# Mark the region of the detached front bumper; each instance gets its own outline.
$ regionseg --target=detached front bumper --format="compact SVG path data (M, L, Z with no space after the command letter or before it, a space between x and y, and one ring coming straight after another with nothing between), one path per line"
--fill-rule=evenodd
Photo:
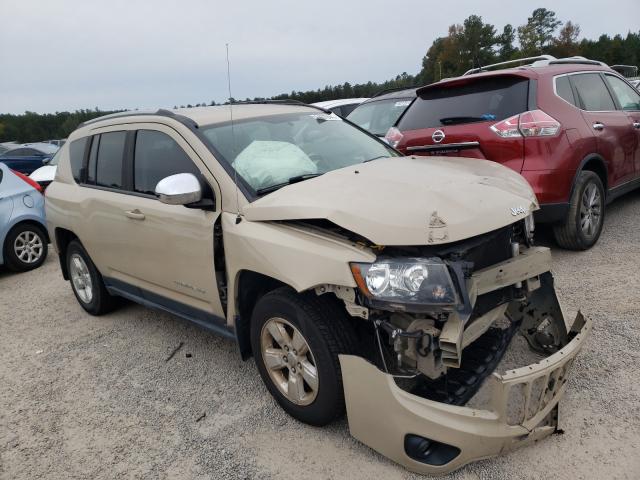
M565 390L569 371L593 324L579 313L571 326L567 324L553 287L553 279L550 273L551 255L547 248L534 247L523 250L518 256L474 273L466 285L471 304L483 295L518 283L529 292L526 308L518 308L510 316L520 315L521 331L530 343L536 344L535 334L530 333L549 316L555 318L557 350L539 362L500 374L494 371L484 382L489 394L483 408L462 407L426 399L403 390L397 385L393 377L362 358L349 355L340 356L349 428L354 437L390 459L415 472L433 475L448 473L472 461L494 456L548 436L557 429L558 404ZM468 329L461 330L447 352L454 355L457 362L464 356L464 347L481 333L482 329L471 324ZM445 345L444 330L439 339L441 345Z
M570 333L573 338L560 350L538 363L508 371L502 375L494 372L487 380L490 384L491 392L488 409L477 409L449 405L424 399L400 389L392 377L360 357L349 355L340 355L349 426L352 436L390 459L415 472L433 475L448 473L470 462L500 454L548 436L557 429L557 406L564 392L569 371L591 328L591 322L578 313ZM417 438L427 439L418 449L410 447ZM517 408L513 409L513 401L518 401Z

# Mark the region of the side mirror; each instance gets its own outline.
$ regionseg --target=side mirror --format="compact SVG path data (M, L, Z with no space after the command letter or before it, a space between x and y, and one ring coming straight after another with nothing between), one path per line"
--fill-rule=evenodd
M51 159L52 158L46 158L42 160L42 164L44 165L48 165L50 163Z
M159 182L155 188L155 192L161 202L172 205L186 205L198 202L202 199L202 189L199 180L192 173L182 173L166 177Z

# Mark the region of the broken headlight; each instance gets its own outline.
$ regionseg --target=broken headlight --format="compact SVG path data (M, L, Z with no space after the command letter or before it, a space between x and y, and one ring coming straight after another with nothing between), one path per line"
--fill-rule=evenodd
M368 298L374 300L403 304L450 306L458 303L458 296L447 265L439 258L420 258L390 259L380 258L374 263L351 263L351 269L360 291Z

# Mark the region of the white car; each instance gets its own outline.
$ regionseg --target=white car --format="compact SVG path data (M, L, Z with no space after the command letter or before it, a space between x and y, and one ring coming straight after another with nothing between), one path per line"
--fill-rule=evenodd
M312 105L331 111L336 114L342 117L345 117L359 105L370 98L349 98L347 99L342 99L325 101L313 103Z
M29 177L40 185L44 191L48 185L52 182L55 176L59 159L59 154L60 150L59 150L48 163L37 169L30 174Z

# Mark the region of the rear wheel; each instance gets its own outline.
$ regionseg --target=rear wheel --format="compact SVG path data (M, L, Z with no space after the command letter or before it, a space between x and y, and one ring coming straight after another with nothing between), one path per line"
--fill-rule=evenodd
M585 250L591 248L597 241L603 229L605 213L605 193L603 185L598 175L590 171L581 171L579 175L570 202L570 208L567 218L563 224L554 226L554 235L557 242L563 248L574 250Z
M109 312L115 308L117 299L109 294L105 286L101 275L91 260L88 254L81 244L76 239L68 244L66 259L67 268L73 291L80 305L89 313L93 315L101 315Z
M342 353L354 353L356 342L355 333L343 309L331 298L319 297L312 293L300 295L288 288L280 288L263 296L255 306L251 321L251 340L254 357L261 376L267 388L283 409L297 420L314 425L325 425L343 414L345 409L342 379L338 355Z
M35 224L29 223L22 223L14 227L8 234L5 239L4 250L4 255L5 262L8 268L13 271L22 272L38 268L46 259L48 250L47 245L47 237L43 228Z

